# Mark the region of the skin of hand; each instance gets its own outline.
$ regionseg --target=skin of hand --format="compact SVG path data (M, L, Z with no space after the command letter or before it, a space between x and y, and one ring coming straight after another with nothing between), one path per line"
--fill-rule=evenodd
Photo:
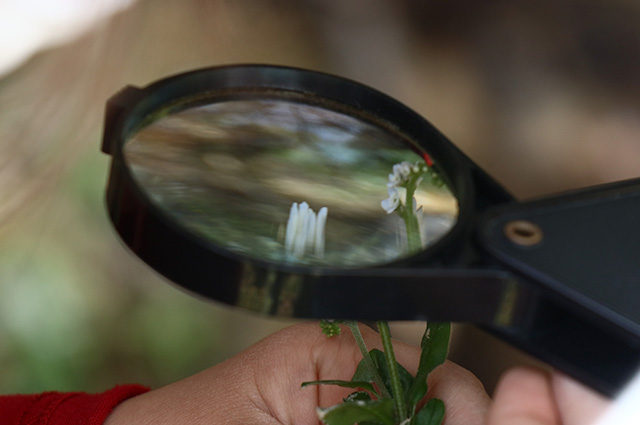
M272 425L281 424L302 425L320 423L316 413L316 406L327 407L338 403L353 390L330 386L312 386L301 388L301 382L325 379L338 379L349 380L361 358L360 352L351 333L345 327L341 335L330 338L325 337L316 323L305 323L287 328L268 337L233 357L196 375L128 400L118 406L107 419L104 425L137 424L173 425L248 424ZM444 425L477 425L484 424L490 401L481 383L470 372L448 361L429 374L429 398L436 397L443 400L447 409ZM414 374L417 370L420 352L419 348L398 342L393 343L397 361ZM368 348L382 348L378 334L364 325L359 325Z
M587 425L593 423L604 411L610 402L602 396L593 392L567 377L555 372L551 373L537 369L520 367L508 371L503 377L497 387L494 396L494 402L488 414L488 425Z

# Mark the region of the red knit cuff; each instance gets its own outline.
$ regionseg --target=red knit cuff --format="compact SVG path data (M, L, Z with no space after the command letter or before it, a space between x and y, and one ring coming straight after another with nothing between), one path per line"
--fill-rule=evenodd
M7 422L0 418L0 425L77 425L81 424L92 425L102 425L106 418L118 404L134 396L147 392L149 388L138 385L122 385L100 394L47 392L37 395L5 397L0 402L0 407L13 398L12 408L22 404L22 410L12 415L16 420Z

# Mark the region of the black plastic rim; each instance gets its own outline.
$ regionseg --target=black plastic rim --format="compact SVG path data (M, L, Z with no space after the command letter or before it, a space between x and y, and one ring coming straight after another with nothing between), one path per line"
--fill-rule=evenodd
M201 69L161 80L141 89L129 87L116 94L108 103L102 150L113 157L107 199L110 216L119 234L132 251L157 271L179 285L209 298L235 305L241 304L242 292L247 285L260 286L260 280L279 281L296 280L305 293L318 293L320 280L324 289L328 289L327 278L351 286L355 274L378 275L382 269L428 267L444 249L455 245L470 227L474 211L475 194L471 173L472 165L462 153L425 119L401 103L374 89L349 80L322 73L294 68L262 65L243 65ZM135 132L147 123L151 114L172 105L204 98L212 99L238 92L253 93L262 91L268 93L292 93L309 99L309 103L316 104L326 101L339 105L404 135L416 145L409 147L429 154L434 160L437 168L458 200L459 214L454 228L423 252L369 269L350 269L323 267L307 267L274 263L241 255L203 240L183 228L154 206L136 182L126 164L123 154L123 146ZM405 302L400 302L387 314L381 312L377 302L370 307L371 313L352 311L352 315L372 314L399 315L403 318L412 318L417 313L409 313L418 307L407 310ZM268 313L312 317L328 317L320 311L312 311L316 302L308 298L295 312L268 311ZM278 298L274 293L265 297Z

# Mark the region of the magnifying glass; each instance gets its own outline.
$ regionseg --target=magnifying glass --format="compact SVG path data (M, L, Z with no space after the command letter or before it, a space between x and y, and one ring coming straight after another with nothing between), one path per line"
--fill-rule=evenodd
M127 87L108 100L103 151L113 156L106 198L109 214L120 237L137 256L174 283L200 296L271 315L327 319L456 321L476 324L610 396L622 388L640 364L640 181L634 180L523 204L516 200L422 117L395 100L371 88L333 75L286 67L247 65L202 69L161 80L143 88Z

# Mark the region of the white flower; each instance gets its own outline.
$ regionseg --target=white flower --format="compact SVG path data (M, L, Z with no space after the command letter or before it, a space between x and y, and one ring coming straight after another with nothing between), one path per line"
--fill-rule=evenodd
M326 222L328 211L327 207L322 207L319 211L317 216L315 230L315 242L314 253L316 257L321 258L324 256L325 240L325 230Z
M319 258L324 256L325 237L324 233L328 211L326 207L322 207L317 215L309 206L305 201L300 204L294 202L291 207L285 235L285 252L292 257L300 259L308 252L312 251L315 256Z
M393 168L393 181L405 182L409 177L411 173L412 169L412 164L406 160L402 162L394 165ZM392 180L390 174L390 181Z
M404 186L411 178L411 177L416 175L420 175L426 171L426 165L417 162L414 164L408 161L404 161L394 165L393 168L393 173L389 174L389 181L386 186L390 188L400 187Z
M383 209L388 213L386 214L392 214L396 210L400 203L400 195L398 191L395 187L389 187L388 192L389 198L381 201L381 205Z
M411 184L416 186L422 181L422 174L428 170L427 166L419 161L414 164L408 161L403 161L393 166L393 173L389 174L389 180L386 185L388 189L389 198L382 201L381 204L382 208L389 214L393 213L401 203L398 188L406 188L406 186L412 179L416 180ZM414 211L416 208L414 205Z
M402 184L402 182L401 178L398 174L392 173L394 174L389 174L389 182L387 183L387 187L391 188L392 187L397 187Z
M405 222L406 232L406 242L411 250L419 249L420 245L425 246L424 239L424 224L425 214L422 206L418 207L417 202L415 197L408 199L410 195L414 193L422 180L425 173L429 171L428 166L420 161L413 163L406 161L393 165L393 171L389 176L389 180L387 183L388 193L389 197L381 202L381 207L389 214L396 212L402 217ZM406 205L401 201L400 192L406 199Z

